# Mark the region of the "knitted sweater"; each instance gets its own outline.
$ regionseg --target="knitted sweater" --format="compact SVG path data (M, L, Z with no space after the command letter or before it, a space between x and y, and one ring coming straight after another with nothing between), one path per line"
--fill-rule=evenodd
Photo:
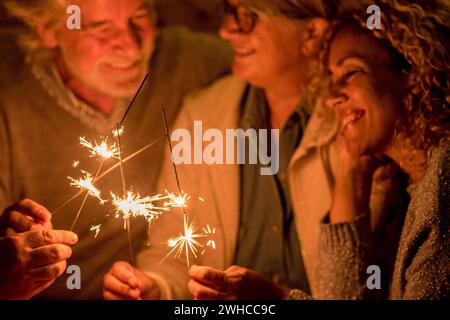
M322 224L321 229L319 249L319 265L317 271L319 298L324 299L364 299L376 296L391 299L450 299L450 194L449 190L450 180L450 143L444 143L432 150L425 176L417 183L408 188L411 199L401 232L399 242L391 242L391 246L396 247L396 256L392 268L393 272L387 280L389 286L370 290L367 285L367 281L373 271L368 273L366 268L370 265L378 265L372 254L374 245L369 237L370 229L370 215L362 215L353 222L336 224ZM290 294L289 299L311 299L311 297L298 290L293 290Z
M89 151L80 146L79 138L84 137L89 141L99 140L101 134L110 133L114 123L100 132L82 121L60 105L31 72L29 67L17 50L9 49L0 64L0 211L22 198L31 198L53 211L79 190L69 184L68 175L76 179L83 176L82 169L94 175L100 166L100 162L89 157ZM144 196L165 192L154 188L164 153L169 149L164 138L164 129L161 110L164 106L170 124L175 118L182 103L183 96L190 91L204 86L228 72L231 61L231 52L228 45L213 36L193 33L184 28L169 28L161 31L150 66L149 79L126 118L124 134L121 138L124 158L156 139L160 142L124 164L127 189ZM81 290L69 290L66 284L69 274L63 275L48 289L40 297L56 299L102 299L102 278L116 260L131 260L123 219L116 219L114 208L110 201L103 205L93 197L88 197L74 230L79 236L79 243L73 247L73 254L67 265L78 265L81 270ZM54 229L70 229L84 195L72 201L62 210L53 215L52 221ZM104 199L110 199L110 190L117 195L122 195L120 173L115 169L96 185ZM130 222L135 255L146 240L147 221L138 218ZM117 160L111 159L104 162L102 171L114 165ZM91 226L101 225L100 232L96 238ZM73 161L79 161L78 167L72 168Z

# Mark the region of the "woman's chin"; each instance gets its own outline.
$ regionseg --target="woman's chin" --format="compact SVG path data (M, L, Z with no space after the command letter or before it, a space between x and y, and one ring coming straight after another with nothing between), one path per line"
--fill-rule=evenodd
M354 157L360 157L368 154L367 149L365 146L363 146L361 142L356 140L346 140L346 147L349 154Z

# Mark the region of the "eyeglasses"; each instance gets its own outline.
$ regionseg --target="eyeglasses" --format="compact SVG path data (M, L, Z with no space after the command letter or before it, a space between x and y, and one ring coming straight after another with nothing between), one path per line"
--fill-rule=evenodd
M255 26L256 22L258 18L258 14L242 6L234 6L230 4L228 0L223 1L224 8L223 6L224 16L232 14L238 26L240 32L248 34L252 32Z

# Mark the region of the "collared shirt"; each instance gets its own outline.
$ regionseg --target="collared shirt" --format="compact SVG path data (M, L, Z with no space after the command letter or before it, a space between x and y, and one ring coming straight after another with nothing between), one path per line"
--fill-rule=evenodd
M238 237L238 244L235 257L235 264L257 271L271 278L276 282L309 292L309 287L301 254L299 240L295 226L287 176L287 171L290 160L299 144L309 117L305 103L302 100L288 119L285 125L280 131L278 150L279 150L279 172L275 175L260 175L261 165L241 164L241 194L240 223ZM244 131L250 128L259 129L270 129L269 111L263 90L250 86L242 103L240 126Z
M31 69L33 74L42 85L49 95L54 98L58 106L62 108L84 124L102 135L107 135L111 133L110 131L114 129L116 124L120 122L132 98L123 98L117 99L114 106L111 114L107 115L95 109L76 97L74 93L67 87L61 78L59 73L53 63L47 63L45 64L32 64Z

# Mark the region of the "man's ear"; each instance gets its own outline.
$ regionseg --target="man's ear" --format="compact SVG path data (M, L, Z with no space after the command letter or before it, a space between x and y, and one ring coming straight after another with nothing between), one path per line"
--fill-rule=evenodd
M55 30L46 27L42 25L38 25L35 29L41 41L44 46L50 49L52 49L58 46L58 42L56 38L56 34Z
M309 57L313 57L318 54L323 38L330 24L328 20L321 18L313 18L308 21L306 38L302 46L302 52L305 56Z

